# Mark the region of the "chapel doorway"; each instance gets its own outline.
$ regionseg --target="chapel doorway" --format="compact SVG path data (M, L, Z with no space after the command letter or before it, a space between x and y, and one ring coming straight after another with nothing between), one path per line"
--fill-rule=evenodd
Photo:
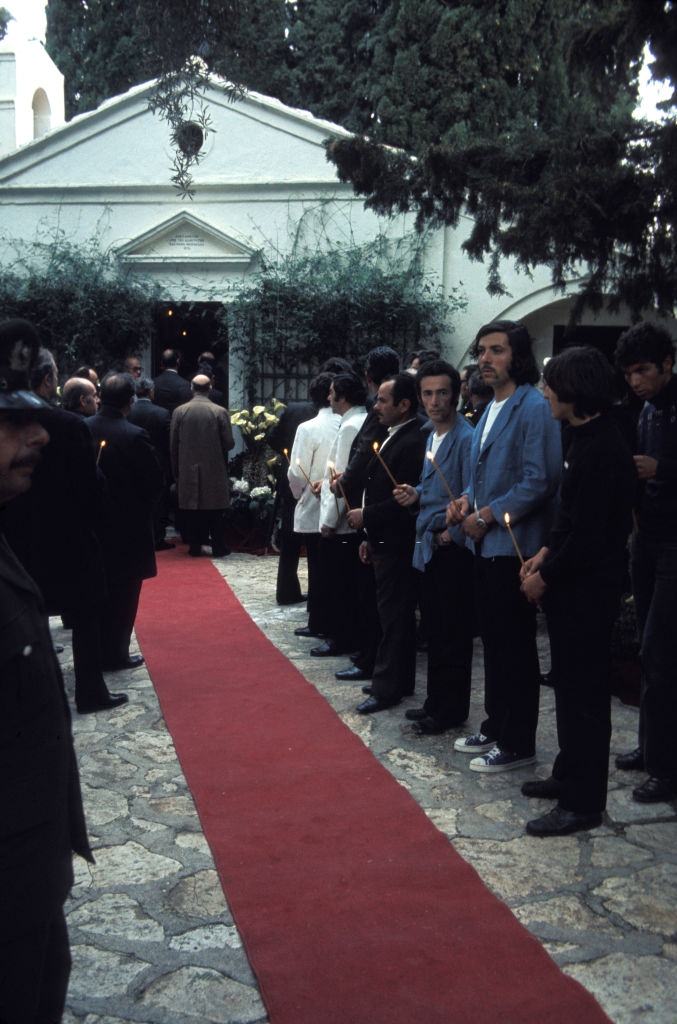
M205 351L212 351L216 359L216 376L215 385L223 394L228 404L228 341L225 321L219 318L218 314L223 309L222 304L214 302L159 303L156 310L152 351L153 375L159 374L161 353L167 348L177 349L183 354L179 371L188 381L197 373L199 355Z

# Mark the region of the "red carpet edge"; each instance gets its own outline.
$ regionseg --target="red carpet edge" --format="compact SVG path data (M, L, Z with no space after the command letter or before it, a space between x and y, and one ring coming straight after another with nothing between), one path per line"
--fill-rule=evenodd
M591 994L561 972L540 945L490 891L406 792L340 719L326 701L257 628L208 559L191 560L179 549L161 555L158 577L144 584L136 631L225 892L273 1024L462 1024L495 1017L506 1024L610 1024Z

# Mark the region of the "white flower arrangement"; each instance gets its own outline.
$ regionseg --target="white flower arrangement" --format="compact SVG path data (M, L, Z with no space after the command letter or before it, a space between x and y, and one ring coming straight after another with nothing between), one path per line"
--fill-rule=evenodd
M232 478L230 479L232 490L237 494L246 495L250 495L250 484L245 480Z
M250 497L254 499L269 499L272 495L272 489L268 486L261 486L253 488L250 492Z

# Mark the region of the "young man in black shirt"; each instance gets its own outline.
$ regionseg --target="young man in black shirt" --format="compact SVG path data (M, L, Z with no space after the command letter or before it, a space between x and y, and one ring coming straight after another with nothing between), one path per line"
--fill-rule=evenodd
M541 604L547 616L551 645L559 750L550 778L526 782L521 789L525 796L558 799L553 810L526 823L527 833L538 836L562 835L599 826L606 803L611 723L608 666L611 633L618 609L626 563L627 540L631 529L635 474L631 454L609 412L613 398L613 375L609 363L597 349L578 347L565 350L545 365L545 391L554 418L569 425L558 513L547 545L522 566L522 590L529 601Z

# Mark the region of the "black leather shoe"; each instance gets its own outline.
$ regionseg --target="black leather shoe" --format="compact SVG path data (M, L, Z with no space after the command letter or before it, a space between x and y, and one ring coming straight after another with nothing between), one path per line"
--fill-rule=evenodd
M222 548L212 549L212 558L223 558L228 556L231 554L231 550L228 547Z
M122 662L112 665L103 665L103 671L117 671L137 668L144 664L144 657L141 655L129 655L129 657Z
M420 735L438 735L448 731L451 727L442 723L430 716L426 716L416 722L413 728L416 733Z
M59 654L64 652L64 645L60 644L55 644L54 646L54 650L56 654Z
M585 813L566 810L557 806L541 817L526 822L526 830L528 834L539 837L562 836L576 832L591 829L597 827L602 823L602 813Z
M355 665L346 669L340 670L335 673L335 678L342 681L351 681L356 682L369 679L371 678L371 674L363 671Z
M644 770L645 765L642 751L639 747L627 753L618 755L615 759L615 764L618 769L626 771L637 770Z
M94 704L77 705L77 710L79 714L89 714L112 709L128 703L128 696L124 693L109 693L108 698Z
M427 713L423 707L419 708L414 708L408 709L405 713L405 718L411 721L420 721L428 717L429 717Z
M387 703L382 702L377 698L373 696L369 696L355 708L360 715L366 715L382 711L394 706L399 703L399 701Z
M294 630L294 635L299 637L306 638L314 638L323 639L324 635L310 630L308 626L304 627L299 627Z
M325 641L324 643L310 650L310 655L314 657L336 657L345 654L346 652L337 646L331 641Z
M671 801L677 797L677 780L649 777L643 784L633 790L632 795L634 800L642 803L661 802Z
M155 551L160 551L173 549L175 548L175 544L166 541L166 540L162 540L155 544Z
M361 688L363 693L366 695L372 695L372 688L370 685L366 685Z
M551 776L544 780L538 779L530 780L522 784L521 791L523 795L531 798L558 799L561 793L562 787L560 782Z

